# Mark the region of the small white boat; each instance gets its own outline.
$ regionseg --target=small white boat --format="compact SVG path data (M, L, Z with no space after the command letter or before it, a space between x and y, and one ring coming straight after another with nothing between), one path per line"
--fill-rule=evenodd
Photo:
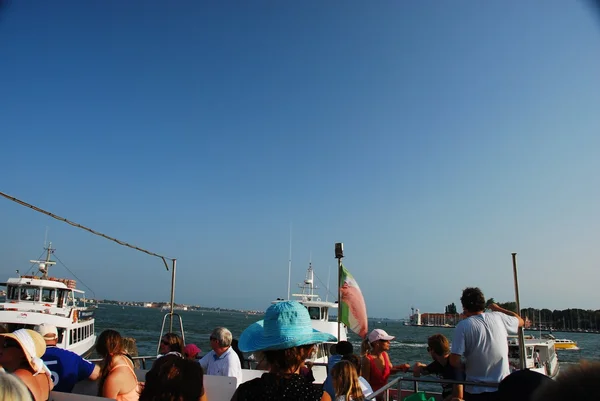
M525 368L532 370L545 375L551 378L555 378L559 374L560 368L554 341L550 339L525 338ZM508 340L509 342L509 364L512 370L518 369L520 365L519 342L518 337L510 336ZM536 355L536 351L539 356Z
M50 256L53 250L50 245L47 249L46 261L29 261L37 264L41 275L22 275L14 278L10 278L4 283L0 283L1 286L6 286L6 298L4 303L0 303L0 323L10 332L22 328L32 329L37 325L44 323L56 326L58 331L58 347L66 349L81 355L87 353L94 345L96 340L94 312L96 308L87 306L83 297L84 291L77 290L75 280L57 278L48 276L48 268L56 263L50 260Z

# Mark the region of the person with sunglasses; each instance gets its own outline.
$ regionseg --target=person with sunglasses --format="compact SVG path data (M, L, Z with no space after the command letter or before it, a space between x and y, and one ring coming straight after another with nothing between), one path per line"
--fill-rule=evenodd
M448 339L443 334L435 334L428 338L428 342L427 350L434 361L427 365L420 362L416 363L413 368L413 373L414 377L419 377L422 375L436 374L440 379L455 380L464 380L464 372L452 366L449 361L450 347ZM442 383L442 396L444 401L449 401L455 398L463 399L463 385L458 384Z
M210 345L212 350L203 357L199 362L203 369L205 374L221 376L236 377L238 386L242 381L242 370L240 360L238 356L232 348L232 333L226 328L222 327L218 327L210 334Z
M46 352L46 345L42 336L33 330L25 329L20 329L10 333L6 333L0 334L0 365L8 372L19 378L25 385L28 389L34 401L45 401L49 399L50 393L53 387L50 370L46 366L40 357Z
M166 333L161 339L159 350L160 356L175 354L183 358L184 346L183 341L181 337L174 333Z

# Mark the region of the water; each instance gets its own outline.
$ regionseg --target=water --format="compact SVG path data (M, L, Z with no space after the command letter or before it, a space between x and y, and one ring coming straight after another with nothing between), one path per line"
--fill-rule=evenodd
M107 328L117 329L123 336L136 338L140 355L155 355L160 333L164 312L154 308L126 307L107 305L100 305L96 315L96 334ZM441 333L451 340L454 328L419 327L405 326L400 322L386 320L379 323L370 320L369 329L380 328L397 338L390 345L390 357L393 364L408 363L412 366L415 362L429 363L430 357L426 350L426 341L431 334ZM228 327L236 339L246 327L263 317L259 315L247 315L241 312L193 311L179 311L185 329L186 343L196 343L205 353L210 351L209 338L211 331L218 326ZM580 350L570 350L558 351L559 360L563 369L566 365L578 363L581 359L600 361L600 334L582 333L561 333L557 332L553 334L558 338L567 338L577 342ZM360 338L352 333L348 334L357 354L360 349ZM538 334L533 332L526 332L530 334Z

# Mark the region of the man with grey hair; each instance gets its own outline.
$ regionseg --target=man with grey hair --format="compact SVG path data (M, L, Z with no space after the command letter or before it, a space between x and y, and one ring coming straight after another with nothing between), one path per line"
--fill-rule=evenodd
M237 379L237 385L241 384L242 378L242 373L241 364L238 356L231 346L232 340L232 334L227 328L221 327L216 327L210 336L210 343L212 350L203 357L199 362L206 375L215 375L233 377Z

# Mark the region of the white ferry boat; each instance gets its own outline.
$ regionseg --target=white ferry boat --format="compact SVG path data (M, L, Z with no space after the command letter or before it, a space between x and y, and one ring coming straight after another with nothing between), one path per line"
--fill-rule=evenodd
M48 268L56 263L49 259L53 251L51 245L46 249L47 253L46 260L42 261L33 260L29 262L38 264L40 276L32 275L20 275L14 278L10 278L0 286L6 286L6 295L5 302L0 304L0 324L9 332L22 328L32 329L37 325L44 323L56 326L58 331L58 347L66 349L81 355L86 354L94 345L96 340L95 331L94 307L88 307L82 299L84 292L77 289L75 280L57 278L48 276Z
M307 308L310 316L313 329L334 335L340 341L347 341L347 328L345 324L335 321L330 321L330 309L338 311L338 302L333 302L323 301L315 291L317 287L314 282L314 273L311 262L309 265L304 282L298 285L302 292L296 294L292 294L293 300L297 301ZM317 345L317 351L312 362L319 363L327 363L330 355L329 349L333 343L322 343ZM315 366L312 368L316 383L322 383L325 379L327 375L326 366ZM285 301L285 299L277 299L271 303L275 303Z

